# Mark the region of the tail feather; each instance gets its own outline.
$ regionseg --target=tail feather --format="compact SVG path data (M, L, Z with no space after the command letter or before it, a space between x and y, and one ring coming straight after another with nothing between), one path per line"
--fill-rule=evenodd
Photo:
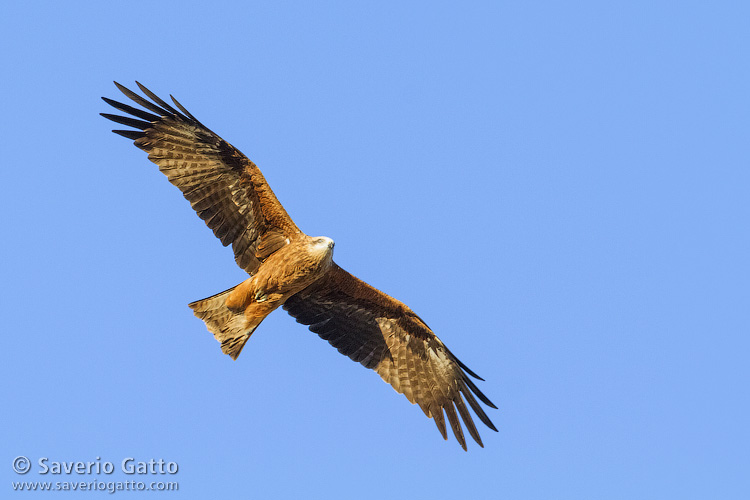
M237 287L233 287L227 290L212 296L189 304L195 315L204 321L208 329L221 344L222 351L236 360L248 339L258 326L262 320L249 321L243 311L232 311L226 305L227 296Z

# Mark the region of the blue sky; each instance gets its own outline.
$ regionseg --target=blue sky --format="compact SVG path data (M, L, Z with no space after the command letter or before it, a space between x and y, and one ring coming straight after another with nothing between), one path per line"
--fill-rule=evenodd
M0 24L5 69L2 90L5 233L0 271L3 310L1 495L36 496L12 492L10 482L21 480L127 480L126 475L42 477L36 461L109 461L162 459L179 463L179 492L161 495L188 498L477 498L582 499L742 498L747 494L750 440L747 422L750 273L748 136L750 132L748 7L738 2L430 2L166 2L17 3L6 6ZM443 441L432 422L372 373L347 359L280 310L265 321L233 363L186 305L245 279L231 257L146 156L111 130L100 95L120 99L112 79L130 86L136 78L160 95L174 94L193 114L255 161L292 217L305 232L336 239L336 262L359 277L410 305L466 364L486 379L479 387L499 406L489 413L500 433L480 429L486 449ZM31 473L19 477L10 465L21 454L35 463Z

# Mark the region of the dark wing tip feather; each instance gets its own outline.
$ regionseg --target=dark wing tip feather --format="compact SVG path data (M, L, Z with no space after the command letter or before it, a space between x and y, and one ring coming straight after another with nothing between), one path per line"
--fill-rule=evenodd
M496 432L497 432L497 429L473 396L472 392L468 389L465 383L460 385L460 391L465 397L474 412L485 425Z
M159 116L155 115L120 102L104 97L101 98L108 104L119 110L130 114L137 117L148 121L153 122L159 119Z
M151 123L146 121L138 120L133 118L127 117L105 113L100 113L101 116L115 122L135 128L139 129L144 130L150 127Z
M473 371L470 369L462 362L451 352L446 348L446 350L449 354L456 362L466 373L479 380L484 381L486 381L485 380Z
M467 446L466 441L464 437L463 431L454 406L454 405L450 402L444 406L444 409L452 428L455 437L463 449L467 452Z
M161 108L155 104L151 102L127 88L117 82L114 82L118 89L126 96L138 104L160 116L169 116L170 112L168 110Z
M454 403L468 431L471 436L480 446L480 447L484 447L481 438L470 414L459 392L454 399Z
M139 82L137 80L136 83L143 93L151 99L155 103L171 113L185 121L190 121L190 120L166 102L160 98L146 87Z
M463 381L480 400L485 404L493 409L497 409L497 406L488 399L468 377L464 377Z
M208 130L208 128L203 124L188 111L175 97L170 94L170 98L174 103L187 117L198 125L202 126Z
M430 408L431 413L436 425L444 440L448 440L446 426L443 411L440 406L435 405Z
M136 140L141 138L145 136L145 132L141 131L127 130L112 130L114 133L122 136L132 140Z

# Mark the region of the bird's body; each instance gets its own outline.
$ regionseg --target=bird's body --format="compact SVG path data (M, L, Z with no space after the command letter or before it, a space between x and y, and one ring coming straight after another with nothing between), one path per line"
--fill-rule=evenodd
M467 449L458 416L463 420L471 436L482 446L481 440L463 399L467 401L482 422L492 429L496 429L474 397L491 407L495 407L476 387L468 375L479 378L452 354L425 323L406 305L363 282L342 269L332 260L334 241L326 237L310 237L299 230L277 199L257 166L240 152L198 121L173 98L177 110L139 84L150 101L117 84L123 93L148 111L105 98L106 102L134 117L104 114L106 118L139 129L114 131L133 140L183 194L224 245L232 244L237 264L251 276L233 288L189 305L221 344L222 351L236 359L252 333L269 314L281 306L298 321L350 358L375 371L396 390L421 407L427 416L434 419L443 437L447 439L445 422L447 418L459 443Z
M243 309L248 316L252 315L251 308L265 304L273 304L273 309L283 304L286 299L310 285L328 271L332 261L333 241L326 237L312 238L305 236L295 240L277 251L261 264L257 273L236 287L227 299L226 306L231 309Z
M209 329L221 343L223 352L236 359L249 337L266 316L285 303L288 298L306 288L328 271L332 262L333 242L330 238L322 237L314 238L301 234L271 255L260 266L254 275L228 291L223 302L217 301L212 297L189 304L197 316L205 321ZM215 316L224 318L223 322L206 319ZM227 310L233 314L227 317L220 315Z

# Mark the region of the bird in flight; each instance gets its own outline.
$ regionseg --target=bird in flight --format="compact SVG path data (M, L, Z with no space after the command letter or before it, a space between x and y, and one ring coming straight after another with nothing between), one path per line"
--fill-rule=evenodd
M133 129L112 131L132 140L181 192L223 245L232 245L236 263L250 275L247 280L225 291L188 305L220 343L223 352L236 360L251 335L267 315L281 306L293 317L349 358L376 372L390 385L434 420L443 438L447 440L446 417L458 442L467 449L459 414L471 436L479 445L483 444L464 399L481 421L491 429L497 430L475 398L493 408L497 408L477 387L470 377L482 379L456 358L420 317L404 304L351 275L332 260L334 241L327 237L309 237L298 228L274 194L258 167L242 153L200 122L170 95L175 108L136 81L146 98L115 82L119 90L142 109L103 97L105 102L129 116L101 113L106 118Z

